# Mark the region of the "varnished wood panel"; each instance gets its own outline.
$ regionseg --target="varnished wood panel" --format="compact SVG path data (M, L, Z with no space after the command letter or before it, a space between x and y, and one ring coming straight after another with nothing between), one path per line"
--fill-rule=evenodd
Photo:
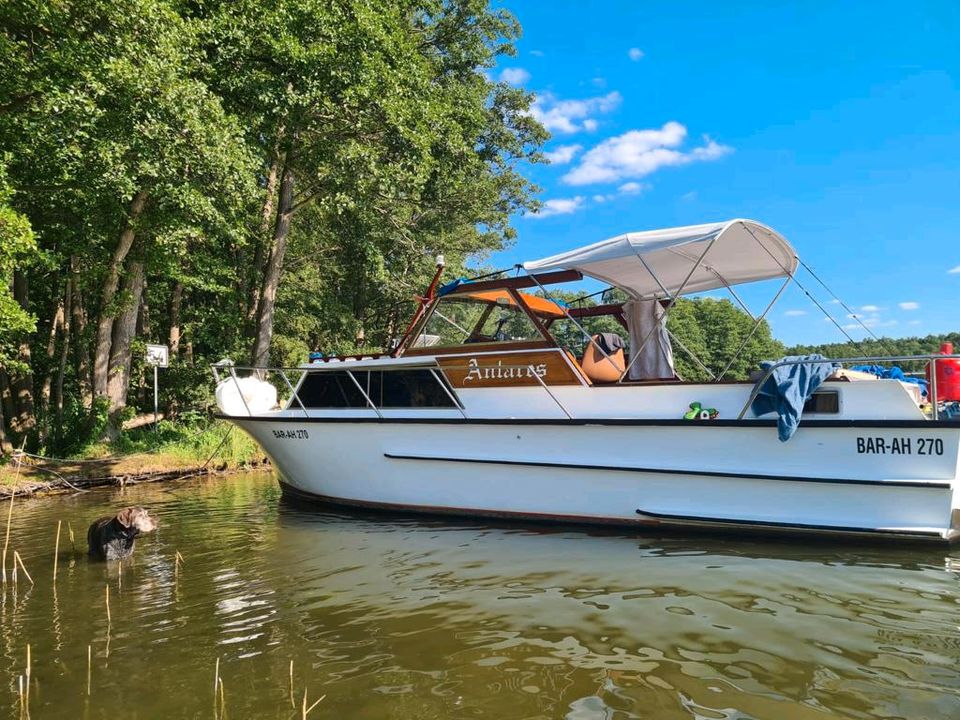
M545 385L576 385L583 384L581 377L560 350L548 350L513 353L474 353L465 355L438 357L437 361L454 388L474 388L520 386L539 386L541 379Z

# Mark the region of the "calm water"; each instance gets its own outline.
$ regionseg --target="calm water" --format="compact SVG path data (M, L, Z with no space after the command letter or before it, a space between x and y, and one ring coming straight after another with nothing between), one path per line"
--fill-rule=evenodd
M8 717L19 717L17 678L25 670L27 642L32 646L31 716L35 718L213 718L215 663L219 656L227 718L298 718L305 685L311 700L327 695L309 718L658 718L960 718L960 551L749 542L711 538L661 538L307 511L283 501L270 475L249 475L17 502L10 545L21 553L36 585L31 589L23 578L3 595L1 649ZM149 506L161 521L159 532L140 541L135 557L121 567L88 561L81 547L87 523L109 509L137 503ZM56 520L64 520L56 593L51 582ZM79 547L73 553L66 534L66 521L72 522ZM292 659L297 710L291 705L289 670ZM87 693L87 644L93 655L89 697ZM112 620L108 628L104 596L109 583ZM177 573L175 552L186 561Z

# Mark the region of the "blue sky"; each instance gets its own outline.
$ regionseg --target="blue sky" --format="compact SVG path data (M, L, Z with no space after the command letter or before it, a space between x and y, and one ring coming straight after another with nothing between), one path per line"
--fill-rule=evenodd
M518 243L489 261L499 267L603 239L624 232L745 217L762 221L788 237L800 254L876 334L898 336L960 331L960 2L729 2L557 2L508 0L500 4L516 16L524 29L517 56L504 59L493 75L537 93L535 112L554 134L546 149L553 163L523 169L542 189L543 214L517 218ZM791 288L769 316L776 335L790 343L843 340L842 336L800 292ZM774 289L761 286L744 291L749 302L759 313ZM828 305L843 325L856 325L838 305ZM816 289L815 281L800 275L807 286ZM854 339L867 334L850 327Z

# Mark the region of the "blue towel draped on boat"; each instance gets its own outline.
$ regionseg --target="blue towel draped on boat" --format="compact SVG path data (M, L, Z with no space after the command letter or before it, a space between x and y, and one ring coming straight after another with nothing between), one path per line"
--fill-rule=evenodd
M927 380L920 378L906 376L901 368L897 366L886 367L878 365L862 365L851 367L852 370L874 374L879 378L884 379L893 379L918 385L923 396L927 396Z
M758 416L771 412L778 412L778 434L780 441L785 442L791 438L797 429L805 403L826 378L839 368L839 364L828 362L817 362L827 359L821 354L812 354L804 356L787 356L778 361L764 361L759 364L766 371L778 362L791 361L805 361L778 367L765 380L752 404L752 411Z

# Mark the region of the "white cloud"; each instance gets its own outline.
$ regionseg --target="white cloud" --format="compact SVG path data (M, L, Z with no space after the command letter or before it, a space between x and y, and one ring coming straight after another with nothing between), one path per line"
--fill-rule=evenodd
M621 104L622 98L618 92L614 91L605 95L578 100L560 100L548 92L538 95L531 106L530 114L551 132L570 134L583 130L591 131L596 129L598 123L590 116L612 111Z
M611 193L594 195L592 199L597 203L602 203L616 199L623 196L632 195L651 189L651 185L645 183L633 182L628 182L618 187L617 192Z
M798 317L806 315L808 311L802 310L788 310L784 312L784 316L791 317Z
M531 50L529 53L530 55L538 57L542 57L544 56L544 52L539 50Z
M861 307L862 312L873 313L879 312L881 308L875 305L865 305Z
M922 320L911 320L907 323L912 326L916 326L922 324Z
M838 299L831 299L828 304L836 305L841 303L842 302Z
M960 274L960 265L957 266L948 271L948 274Z
M606 87L607 83L606 79L602 77L595 77L591 79L591 84L596 87L601 88Z
M633 47L628 50L628 55L631 60L635 62L638 61L644 57L644 53L640 48Z
M911 301L906 301L898 303L900 309L908 311L916 310L920 307L919 303Z
M562 181L570 185L583 185L596 183L615 182L623 179L644 177L663 167L683 165L693 162L714 160L732 152L731 148L706 138L706 144L685 152L678 149L686 139L687 130L682 124L672 121L657 129L633 130L605 140L584 154L578 166L563 176Z
M573 159L582 149L582 145L576 144L564 145L558 146L553 150L544 153L544 157L552 164L557 165L562 165L570 163Z
M531 75L527 70L517 67L509 67L503 69L498 78L503 82L516 86L522 85L530 79Z
M690 202L695 201L698 197L698 191L694 190L686 193L681 196L680 200L684 202Z
M558 215L562 215L571 214L583 208L584 196L577 196L573 198L557 199L546 200L539 212L527 216L536 219L541 219Z

